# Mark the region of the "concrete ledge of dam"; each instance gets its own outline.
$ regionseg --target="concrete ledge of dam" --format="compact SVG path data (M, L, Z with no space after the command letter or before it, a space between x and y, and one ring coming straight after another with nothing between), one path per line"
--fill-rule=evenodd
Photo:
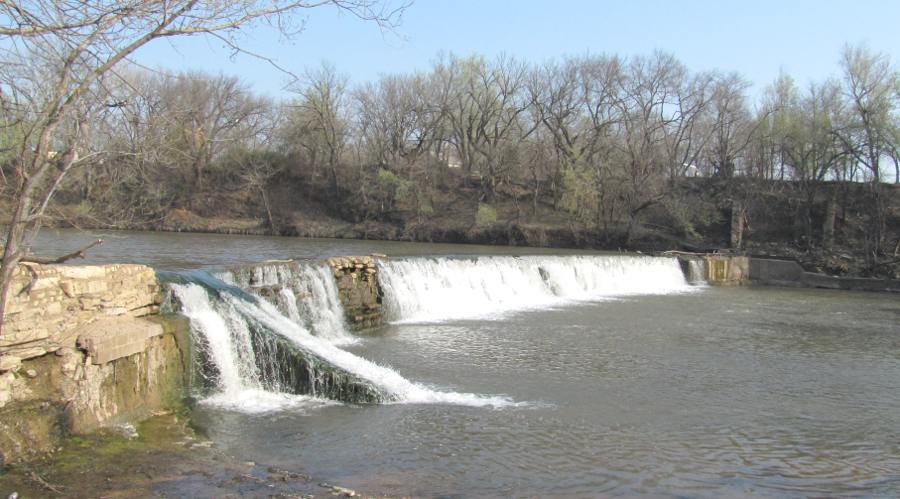
M707 283L712 285L729 286L755 285L764 286L829 289L855 291L882 292L900 292L900 280L833 276L805 271L797 261L736 255L714 254L674 254L681 262L687 278L691 280L689 262L704 262L704 276Z
M753 284L760 285L791 287L799 287L872 292L900 292L900 280L833 276L805 271L800 264L794 261L763 258L750 258L750 280Z

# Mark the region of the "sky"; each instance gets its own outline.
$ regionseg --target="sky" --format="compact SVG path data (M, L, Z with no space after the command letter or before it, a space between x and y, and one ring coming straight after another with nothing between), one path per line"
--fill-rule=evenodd
M242 39L248 50L268 56L295 75L328 61L355 84L375 80L380 75L427 70L440 52L464 56L478 54L491 58L504 53L535 64L569 55L604 53L624 56L648 54L657 49L672 53L693 71L709 70L736 71L753 83L750 93L755 97L784 70L801 85L839 74L839 55L845 43L862 43L900 63L900 1L768 0L741 1L585 0L417 0L404 11L402 22L392 33L326 5L305 12L305 31L288 41L267 29L248 30ZM216 40L200 37L155 40L136 54L135 60L143 65L174 71L193 69L239 76L258 92L277 98L291 96L284 88L289 78L266 62L244 55L235 57ZM385 0L396 5L402 0Z

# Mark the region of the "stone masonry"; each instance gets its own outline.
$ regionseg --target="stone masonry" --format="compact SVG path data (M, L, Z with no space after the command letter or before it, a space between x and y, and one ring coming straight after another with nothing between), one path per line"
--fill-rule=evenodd
M65 347L76 348L79 335L93 337L94 353L104 340L99 338L92 323L108 317L139 317L157 313L159 309L159 286L153 270L145 265L123 265L97 266L39 265L20 265L11 284L3 330L0 336L0 371L7 370L21 360L38 357Z
M175 318L159 317L160 286L152 269L141 265L78 266L29 264L19 266L12 282L0 344L0 464L30 460L53 451L65 435L89 432L99 427L142 419L155 411L178 403L184 391L186 324Z
M337 283L340 298L350 325L356 329L360 329L377 326L383 324L382 293L377 280L377 269L373 256L348 256L329 258L326 262L331 268Z

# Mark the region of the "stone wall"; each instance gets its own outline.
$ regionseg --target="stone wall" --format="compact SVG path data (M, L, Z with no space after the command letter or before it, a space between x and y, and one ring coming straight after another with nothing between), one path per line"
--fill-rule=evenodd
M3 330L0 336L0 371L9 370L20 360L37 357L62 348L75 348L80 335L92 336L91 324L106 318L135 318L157 313L159 309L159 286L152 268L140 265L76 266L60 265L20 265L11 284ZM155 334L160 333L157 327Z
M340 298L346 314L348 321L353 328L360 329L381 325L384 321L382 306L382 292L377 280L377 269L373 256L349 256L343 257L328 258L327 263L331 268L337 283Z
M64 436L92 431L100 427L139 420L164 407L171 407L180 401L185 387L187 326L181 319L158 317L160 288L152 268L137 265L76 266L56 265L21 265L12 283L4 328L0 340L0 464L28 460L53 451Z

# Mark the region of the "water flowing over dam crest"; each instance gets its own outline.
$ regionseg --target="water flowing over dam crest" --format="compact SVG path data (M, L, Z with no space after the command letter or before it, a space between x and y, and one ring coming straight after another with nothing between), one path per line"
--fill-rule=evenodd
M310 262L269 262L212 274L202 271L166 275L176 307L189 318L194 342L197 388L206 403L246 412L259 412L338 401L348 403L399 403L450 404L499 408L528 404L502 395L460 393L411 381L387 366L379 365L340 348L363 340L352 334L345 308L360 292L353 287L373 278L363 293L371 293L368 308L379 307L371 301L380 301L385 319L392 322L423 323L473 318L493 320L518 311L565 306L582 301L600 301L624 296L683 293L693 290L677 259L639 256L530 256L526 257L455 257L364 260L331 259L330 264Z

